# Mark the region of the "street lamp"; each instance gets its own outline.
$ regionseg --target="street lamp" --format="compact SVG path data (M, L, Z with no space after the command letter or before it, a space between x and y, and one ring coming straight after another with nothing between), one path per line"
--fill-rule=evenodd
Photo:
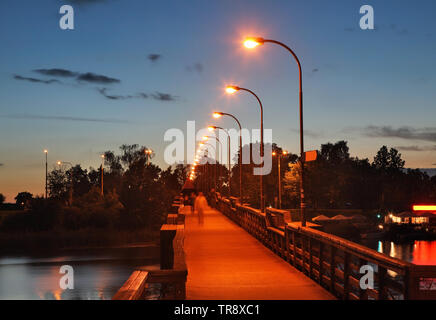
M203 140L206 141L207 141L212 138L216 140L219 144L220 146L220 159L221 157L220 161L222 165L222 163L223 147L221 141L217 138L219 137L213 136L203 136ZM221 175L221 166L219 171L220 177ZM218 156L215 157L218 158ZM220 189L221 191L221 188Z
M282 207L281 202L282 202L282 198L281 193L282 195L281 184L281 158L282 156L286 156L288 154L287 151L282 151L282 153L273 152L272 155L275 156L277 155L278 157L278 199L279 209L283 208Z
M217 151L216 147L209 143L204 142L204 143L199 144L202 146L208 145L206 146L212 147L215 153L215 158L217 158ZM217 188L217 161L215 161L215 192ZM205 140L204 138L206 137L203 137L203 140ZM207 163L206 164L207 166Z
M153 150L151 149L145 149L144 152L146 156L146 165L150 164L149 163L149 160L153 152Z
M256 47L265 43L271 43L276 44L286 49L293 56L297 63L299 71L299 106L300 134L300 151L301 173L300 200L300 205L302 225L303 227L306 226L305 204L304 185L304 149L303 124L303 101L302 78L302 67L300 61L297 56L291 48L280 42L275 40L259 38L246 38L244 42L245 47L251 49Z
M217 126L209 126L208 129L210 131L218 130L220 129L226 133L228 138L228 172L229 170L228 177L229 195L230 197L231 195L231 170L230 153L231 149L230 148L230 142L231 144L230 138L230 134L224 128Z
M57 163L60 167L61 169L61 165L66 164L66 165L70 165L71 169L71 175L70 179L71 179L70 185L69 196L69 202L71 207L73 200L73 166L70 162L58 161Z
M44 150L45 156L45 199L47 199L48 195L48 150L46 149Z
M263 106L261 101L257 95L252 91L249 89L236 86L231 85L233 86L227 86L226 88L226 92L230 94L232 94L240 90L245 91L253 95L257 100L259 104L260 108L261 117L260 121L261 139L260 154L262 162L263 163L264 159L264 148L263 135L264 137L263 128ZM262 164L261 168L260 181L260 206L261 212L265 212L265 207L263 191L263 164Z
M104 196L104 163L105 155L103 155L105 154L101 155L102 160L101 171L101 195Z
M242 206L243 199L242 201L243 196L242 191L242 128L239 120L233 115L228 113L222 112L213 112L213 117L217 119L221 118L223 116L228 116L234 119L237 123L239 127L239 175L240 195L240 203Z

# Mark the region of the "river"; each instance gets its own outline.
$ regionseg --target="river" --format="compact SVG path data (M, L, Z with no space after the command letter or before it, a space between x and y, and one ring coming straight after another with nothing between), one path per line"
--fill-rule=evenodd
M404 243L396 243L389 241L384 240L382 241L365 241L363 244L368 247L377 251L398 259L406 261L411 262L418 265L436 265L436 241L418 240L408 242Z
M53 299L60 300L102 300L111 299L112 297L128 278L137 266L145 266L150 269L159 269L159 255L157 246L141 246L112 248L101 248L68 250L56 255L37 254L18 256L0 256L0 300L18 299L23 300ZM61 289L59 282L64 274L60 274L61 265L68 265L72 267L74 272L74 289Z

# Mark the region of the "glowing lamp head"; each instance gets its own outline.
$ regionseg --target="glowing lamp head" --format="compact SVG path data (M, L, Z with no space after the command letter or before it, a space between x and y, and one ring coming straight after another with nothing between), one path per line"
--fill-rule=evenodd
M277 153L276 152L272 152L272 155L275 156L276 156Z
M264 39L260 38L256 38L251 37L244 39L244 46L249 49L252 49L258 46L263 44L264 43Z
M287 155L289 153L287 151L283 151L282 153L283 155Z
M214 126L209 126L208 129L209 131L213 131L217 128Z
M206 136L203 136L202 139L204 141L206 141L210 139Z
M200 143L199 146L202 147L204 146L204 143Z
M226 86L226 89L225 89L228 94L232 94L238 91L239 89L240 91L240 88L236 86Z
M220 112L214 112L213 115L213 117L217 119L221 117L222 117L223 114Z
M48 153L48 150L46 149L45 148L44 153Z
M57 164L60 165L61 165L61 161L57 161Z

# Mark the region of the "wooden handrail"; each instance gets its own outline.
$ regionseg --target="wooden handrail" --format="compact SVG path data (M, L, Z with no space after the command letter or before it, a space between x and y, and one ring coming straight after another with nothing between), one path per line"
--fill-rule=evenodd
M282 258L340 298L347 299L436 299L436 290L425 289L425 283L431 283L432 279L436 279L436 266L420 266L388 256L343 238L318 230L321 226L310 223L306 227L302 227L300 223L289 223L290 216L285 217L286 211L271 209L264 214L258 210L245 205L234 204L229 200L217 194L216 201L217 209L234 221ZM375 288L360 289L360 268L364 265L375 266ZM277 216L283 215L284 224L275 225L272 215Z

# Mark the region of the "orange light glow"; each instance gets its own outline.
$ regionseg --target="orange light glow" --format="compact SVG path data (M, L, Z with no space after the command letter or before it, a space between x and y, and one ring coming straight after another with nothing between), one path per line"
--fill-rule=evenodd
M275 156L276 156L277 153L276 152L272 152L272 155Z
M61 161L58 161L57 164L60 165L61 165Z
M249 37L251 38L246 38L244 41L244 46L249 49L252 49L262 44L263 44L263 39L257 38L253 38Z
M435 211L436 213L436 205L413 205L413 211Z
M208 129L209 131L213 131L217 128L213 126L209 126Z
M206 141L209 139L207 136L203 136L202 138L205 142Z
M47 151L45 148L44 153L48 153L48 149Z
M228 94L232 94L239 90L239 88L235 86L226 86L226 89L225 89Z
M289 153L287 151L283 151L282 153L283 155L287 155Z
M218 119L218 118L222 117L222 113L218 112L214 112L213 115L213 117Z

